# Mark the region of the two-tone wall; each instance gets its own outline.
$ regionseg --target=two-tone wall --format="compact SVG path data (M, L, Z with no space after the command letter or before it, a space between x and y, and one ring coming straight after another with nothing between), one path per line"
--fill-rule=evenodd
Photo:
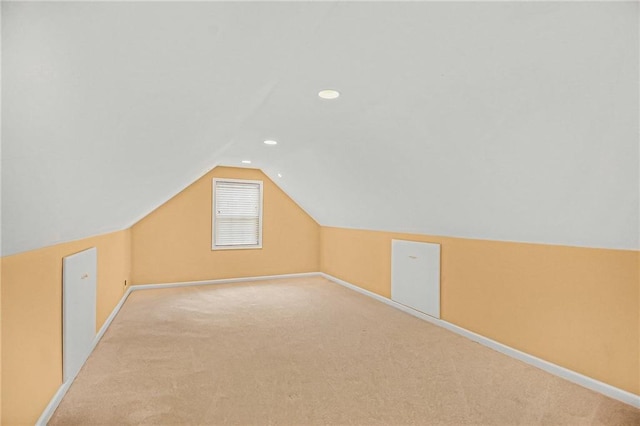
M34 424L62 383L62 257L96 246L98 250L97 329L101 327L123 295L125 279L129 284L144 284L319 271L320 226L266 176L260 170L217 167L130 228L126 230L3 257L1 263L2 289L1 293L2 361L0 372L2 378L1 425ZM264 196L263 221L263 249L211 251L211 218L212 198L211 181L213 177L262 180Z
M217 167L127 230L4 257L1 262L2 394L2 425L33 424L62 383L62 315L61 302L63 257L93 246L98 247L98 306L96 324L99 328L123 295L125 279L134 284L175 282L321 271L386 297L390 296L391 238L442 244L441 287L442 318L447 321L517 349L635 394L640 394L640 255L639 251L581 248L555 245L531 244L348 229L320 226L260 170ZM264 181L263 249L211 251L211 217L212 199L211 180L215 177L258 180Z

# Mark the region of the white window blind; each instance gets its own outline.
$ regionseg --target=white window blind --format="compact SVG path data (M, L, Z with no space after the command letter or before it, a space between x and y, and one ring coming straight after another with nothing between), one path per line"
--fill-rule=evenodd
M260 248L262 241L262 182L224 179L213 179L213 249L238 248Z

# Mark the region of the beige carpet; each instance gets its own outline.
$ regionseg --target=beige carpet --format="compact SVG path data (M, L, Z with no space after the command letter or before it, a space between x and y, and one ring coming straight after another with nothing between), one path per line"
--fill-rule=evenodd
M357 424L536 425L540 424L599 425L640 425L640 411L558 378L326 280L316 277L251 283L139 291L133 292L52 417L50 425L95 424L232 424L253 425Z

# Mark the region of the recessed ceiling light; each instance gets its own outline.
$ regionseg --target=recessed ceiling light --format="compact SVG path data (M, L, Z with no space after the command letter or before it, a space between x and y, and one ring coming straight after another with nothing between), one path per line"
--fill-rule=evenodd
M338 98L341 94L337 91L332 89L324 89L326 90L321 90L318 94L319 97L325 99L334 99Z
M269 145L277 145L278 142L274 140L266 140L265 139L264 144Z
M249 160L242 160L242 163L245 164L251 164L251 161Z
M276 175L280 178L283 176L281 175L283 174L279 173Z

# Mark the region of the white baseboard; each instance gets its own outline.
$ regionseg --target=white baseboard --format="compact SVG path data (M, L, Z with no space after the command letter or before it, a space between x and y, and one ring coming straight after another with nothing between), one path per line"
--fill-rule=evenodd
M497 351L589 389L638 408L640 408L640 396L631 393L615 387L520 351L440 319L434 318L389 299L327 274L320 272L303 273L237 278L197 281L138 285L130 286L125 292L97 334L92 347L93 351L124 304L128 296L134 291L164 288L235 283L276 279L302 277L321 276L331 281L384 303L421 319L449 330ZM73 382L75 376L61 385L37 421L35 426L45 426L50 419Z
M39 418L36 422L36 426L46 426L55 411L76 377L79 371L74 376L61 385ZM109 315L100 329L97 333L91 348L91 353L93 351L105 333L111 323L123 305L131 291L130 287L125 292L120 300Z
M46 426L46 425L50 419L68 390L72 383L73 379L62 384L58 389L41 415L38 419L35 424L37 426Z
M210 280L198 281L177 282L169 283L149 284L135 285L130 287L130 291L153 289L179 287L191 286L210 285L235 283L267 280L287 278L309 277L314 276L319 276L322 274L318 272L309 272L305 273L298 273L275 275L234 278Z
M62 384L57 391L37 421L35 426L45 426L51 418L58 406L73 382L79 371L74 376ZM91 353L93 351L125 302L128 296L131 292L131 288L128 288L125 292L120 300L109 315L100 329L97 333L91 348Z
M640 409L640 396L634 394L581 374L523 352L443 320L432 317L389 299L337 278L324 273L319 274L329 280L355 291L375 299L395 308L421 319L444 328L497 351L567 380L584 387Z
M128 296L134 291L165 288L191 286L223 284L286 278L317 276L321 274L317 272L311 272L309 273L299 273L278 275L237 278L198 281L167 283L156 284L136 285L128 287L120 300L97 333L92 346L91 353L93 351L124 304ZM60 386L37 421L35 426L45 426L51 418L63 398L73 382L76 376L74 376Z

